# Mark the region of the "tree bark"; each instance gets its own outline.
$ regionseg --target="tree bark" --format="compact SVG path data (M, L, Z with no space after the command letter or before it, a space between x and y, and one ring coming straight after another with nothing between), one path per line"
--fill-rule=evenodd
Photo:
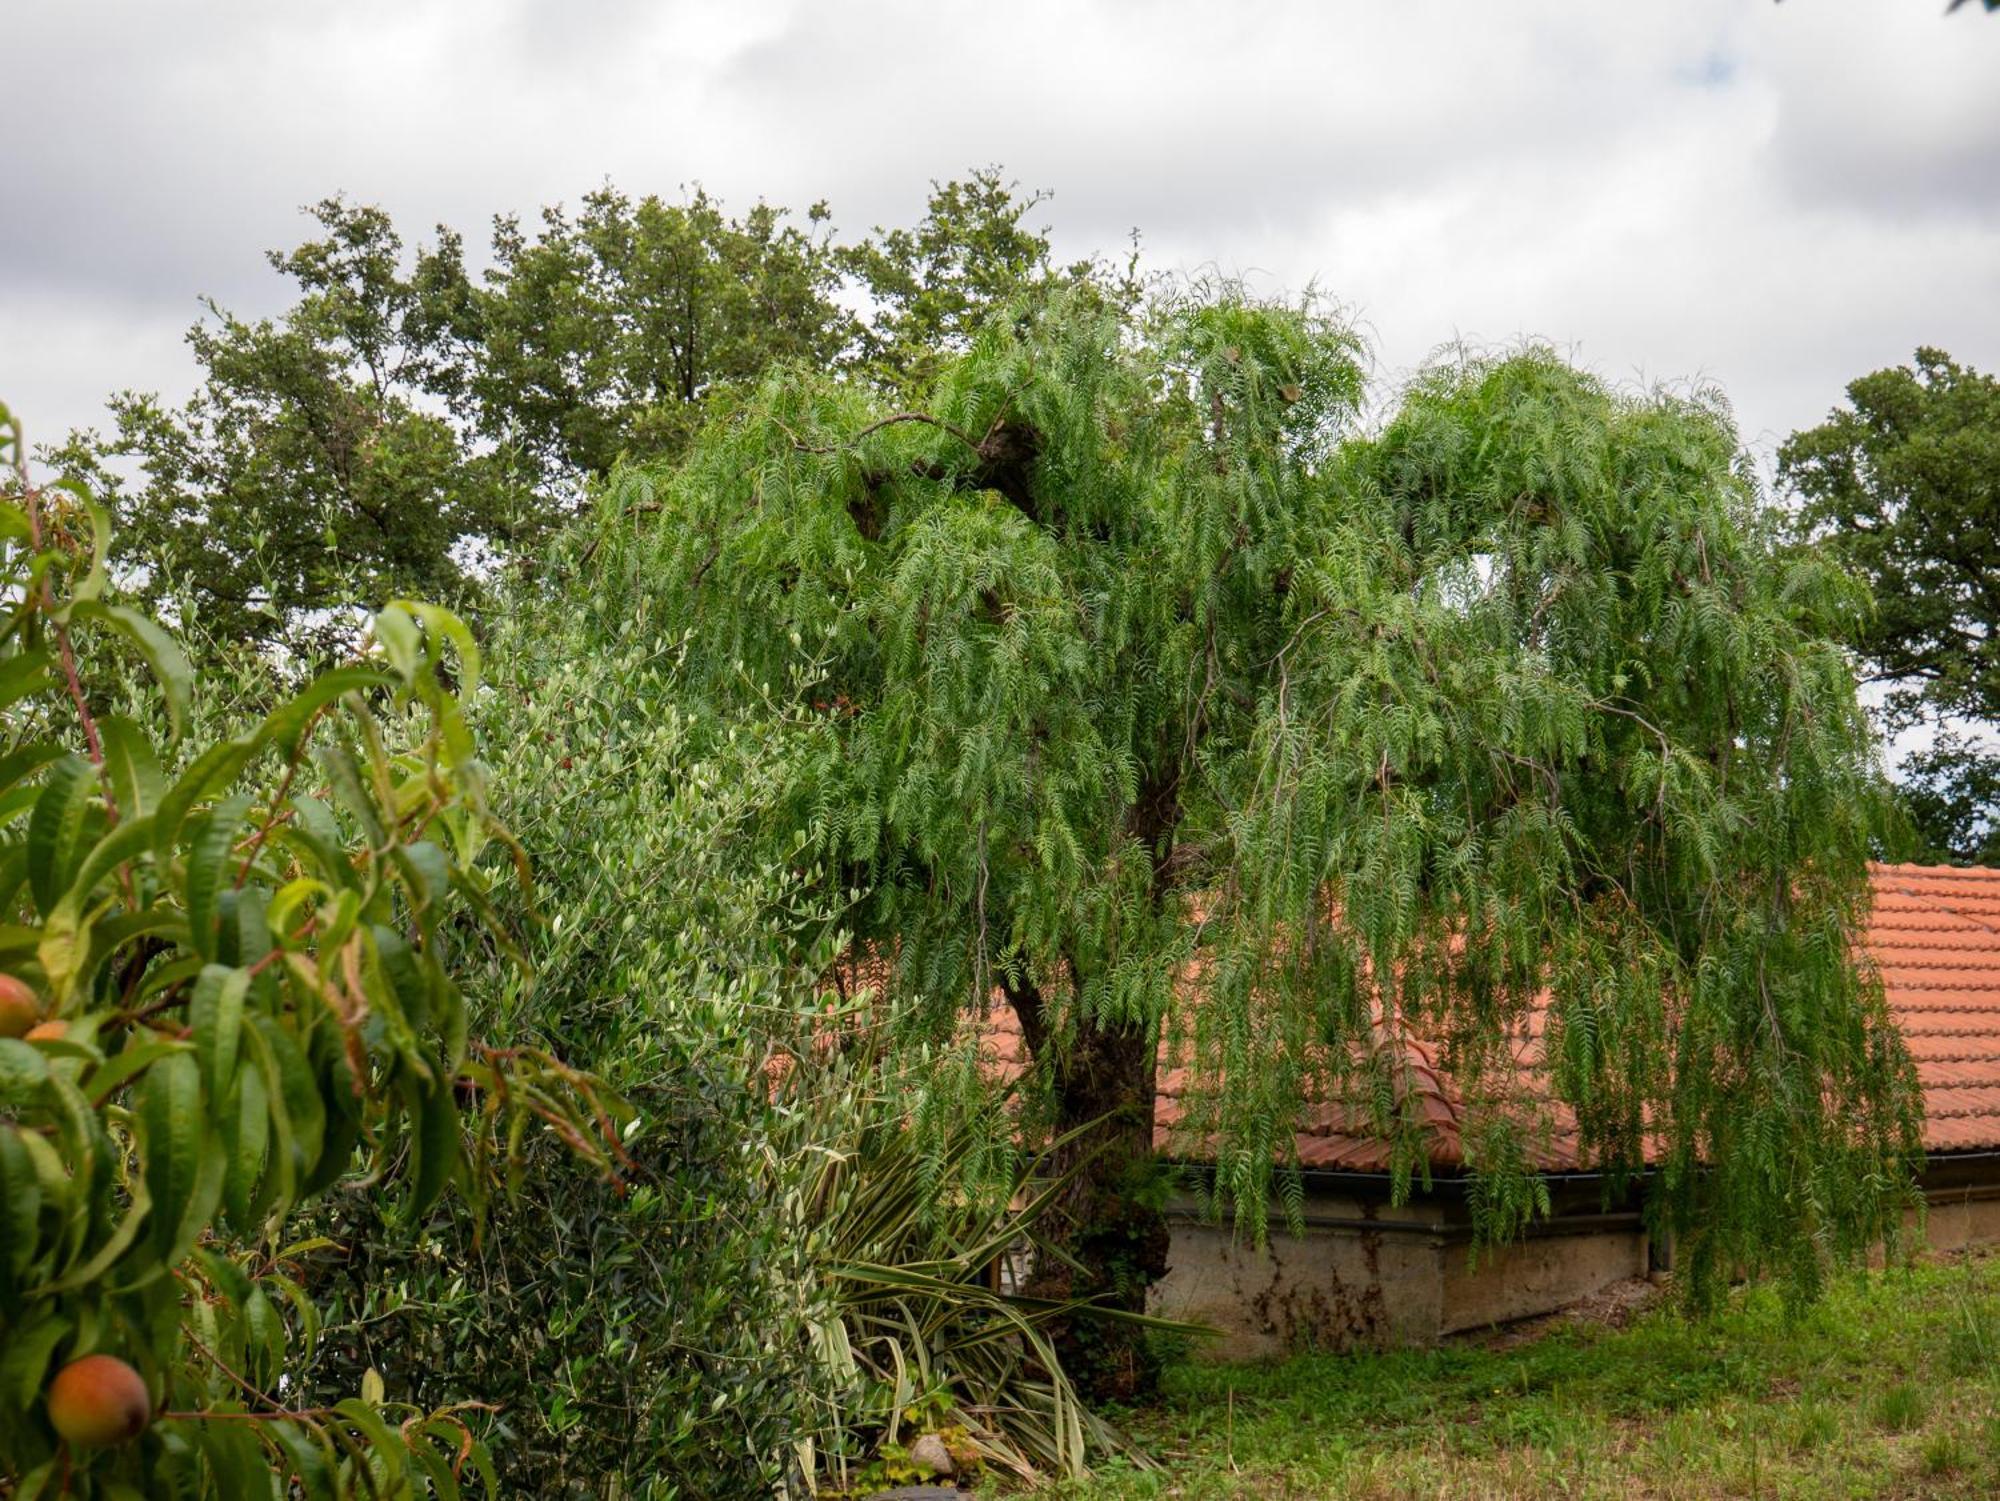
M1027 982L1005 986L1037 1065L1053 1074L1058 1136L1085 1127L1051 1165L1068 1179L1043 1225L1048 1238L1063 1255L1046 1254L1033 1267L1025 1292L1050 1299L1086 1299L1108 1309L1143 1313L1149 1288L1167 1271L1169 1236L1162 1205L1164 1180L1152 1147L1157 1055L1144 1026L1105 1027L1084 1023L1057 1044L1051 1036L1039 991ZM1052 1338L1065 1369L1087 1400L1129 1402L1148 1394L1158 1370L1142 1328L1125 1321L1082 1315L1055 1325Z

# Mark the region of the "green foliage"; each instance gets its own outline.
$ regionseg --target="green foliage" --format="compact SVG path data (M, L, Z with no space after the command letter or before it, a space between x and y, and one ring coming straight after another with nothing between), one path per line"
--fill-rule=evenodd
M1917 1145L1915 1080L1875 984L1851 964L1877 799L1874 743L1838 640L1860 612L1861 594L1837 568L1783 553L1717 402L1616 394L1540 350L1432 370L1378 436L1352 433L1362 385L1352 334L1315 308L1260 305L1224 286L1132 321L1092 294L1063 296L988 322L913 410L889 409L851 384L784 370L674 465L622 470L606 496L602 586L609 608L686 632L676 690L746 717L797 720L795 774L772 814L857 900L856 936L892 960L889 988L938 1039L997 984L1015 1005L1038 1066L1030 1087L1058 1129L1100 1121L1068 1243L1137 1247L1089 1284L1130 1299L1157 1270L1142 1209L1115 1188L1151 1150L1153 1050L1163 1034L1210 1088L1192 1134L1253 1226L1307 1090L1353 1094L1398 1145L1398 1190L1423 1168L1420 1125L1399 1039L1436 1038L1470 1099L1466 1137L1489 1235L1509 1234L1538 1203L1527 1181L1551 1094L1577 1118L1586 1159L1616 1180L1659 1152L1653 1211L1688 1247L1698 1296L1724 1267L1783 1270L1806 1291L1826 1264L1897 1232ZM1519 1035L1539 997L1548 1000L1549 1069L1534 1089L1514 1071ZM1174 986L1198 962L1205 1001L1180 1008Z
M998 166L989 166L958 180L932 184L924 219L913 228L876 229L872 237L838 251L839 265L866 293L870 312L856 328L856 362L881 387L921 393L934 379L942 362L968 346L987 316L1024 294L1068 283L1094 285L1125 307L1135 306L1142 292L1134 233L1134 254L1121 271L1091 259L1058 269L1052 262L1048 230L1023 223L1050 196L1040 191L1023 196Z
M760 202L742 219L727 218L714 200L698 189L685 204L668 204L650 194L636 202L609 187L587 194L573 220L559 208L545 209L532 240L513 217L495 221L492 267L453 328L463 350L452 393L474 432L493 443L516 447L529 458L545 488L607 473L620 455L679 452L717 393L756 378L777 359L831 364L850 339L850 318L833 298L838 277L824 203L812 206L805 230L785 223L785 211Z
M1071 1246L1086 1273L1051 1268L1051 1293L1111 1293L1135 1307L1165 1248L1155 1207L1124 1224L1119 1186L1150 1156L1150 1028L1162 1015L1188 937L1180 897L1215 868L1175 850L1187 804L1212 814L1196 763L1247 734L1241 685L1276 648L1272 584L1301 518L1269 481L1301 475L1360 392L1349 334L1313 311L1263 311L1233 299L1171 313L1140 343L1101 296L1083 288L1038 314L987 322L969 353L946 367L923 410L886 411L854 385L787 370L694 448L684 466L625 471L608 493L601 588L622 614L668 620L689 634L678 691L757 718L775 701L802 723L792 737L797 769L775 814L843 884L861 891L856 936L895 956L894 992L934 1037L949 1036L964 1006L1004 983L1039 1055L1068 1053L1083 1090L1044 1075L1035 1091L1060 1132L1109 1115L1116 1125L1059 1213L1093 1241Z
M1822 425L1793 434L1780 451L1780 474L1803 500L1798 526L1806 543L1833 556L1871 585L1875 610L1857 623L1851 639L1889 693L1887 708L1892 728L1926 724L1937 738L1933 749L1916 757L1907 804L1919 858L1990 859L1998 766L1992 753L1952 730L1953 719L1992 726L2000 716L2000 536L2000 380L1955 362L1940 350L1921 348L1910 365L1876 371L1848 385L1848 406L1832 412Z
M1574 1114L1583 1160L1618 1177L1657 1157L1652 1213L1680 1233L1697 1299L1726 1268L1782 1272L1806 1292L1827 1263L1896 1237L1918 1148L1915 1077L1873 977L1853 962L1878 798L1873 739L1838 640L1859 614L1859 591L1833 566L1785 553L1747 478L1724 410L1703 398L1619 397L1543 352L1442 366L1415 386L1381 436L1349 447L1333 477L1342 515L1295 574L1286 604L1292 629L1233 805L1242 874L1236 927L1251 939L1220 963L1217 1060L1229 1063L1227 1029L1260 993L1279 998L1261 1055L1289 1069L1312 1044L1332 1044L1334 1072L1365 1079L1395 1053L1369 1044L1382 1033L1439 1039L1470 1106L1468 1149L1476 1171L1519 1179L1550 1123L1534 1098L1546 1087ZM1545 1004L1546 1082L1520 1078L1514 1051L1533 1006ZM1406 1109L1395 1122L1415 1162L1417 1124Z
M396 1235L373 1194L334 1195L324 1230L355 1250L325 1290L327 1327L313 1385L338 1391L372 1365L442 1403L470 1393L497 1404L495 1458L507 1495L605 1495L727 1497L766 1493L790 1471L811 1385L802 1306L812 1298L797 1225L781 1202L792 1166L777 1147L761 1070L770 1047L812 1025L815 931L832 923L797 901L795 879L747 849L743 827L772 777L760 749L704 746L697 725L658 699L665 666L655 651L618 645L597 654L573 649L587 603L509 614L494 643L494 678L481 722L511 748L495 769L493 797L535 864L537 915L518 909L533 977L495 964L485 986L491 1024L596 1067L631 1100L636 1116L624 1135L632 1189L621 1196L545 1149L528 1160L533 1191L496 1207L483 1245L464 1216L433 1222L420 1242Z
M61 467L90 479L120 519L115 564L122 584L150 609L172 613L216 642L282 642L323 660L350 648L366 628L366 603L404 595L469 605L480 591L466 557L510 553L532 541L553 518L532 496L506 450L471 453L431 400L442 370L430 347L438 288L458 274L455 241L423 254L405 271L402 241L383 212L330 200L313 210L327 237L268 259L299 288L299 298L278 320L244 321L213 305L187 337L203 383L178 410L133 391L112 398L110 438L78 435L54 457Z
M371 656L322 675L242 732L204 745L176 744L192 681L178 644L144 615L106 601L107 514L80 485L31 486L16 429L0 409L0 691L6 709L0 784L0 968L33 991L46 1028L0 1041L0 1474L16 1496L457 1494L481 1478L492 1494L491 1462L456 1410L391 1401L379 1374L313 1408L292 1400L318 1321L301 1281L318 1245L291 1240L298 1210L359 1164L402 1217L421 1218L450 1184L478 1204L495 1163L540 1118L602 1168L617 1150L596 1134L617 1102L541 1051L496 1051L473 1041L445 929L455 911L474 914L464 940L504 943L474 861L502 830L489 815L464 709L479 684L479 657L461 623L433 605L393 604L375 617ZM112 1354L139 1372L153 1419L134 1443L93 1451L58 1441L43 1398L54 1373L90 1353ZM103 712L127 650L153 678L142 718Z
M1875 1415L1879 1425L1888 1431L1901 1433L1921 1425L1927 1415L1929 1405L1922 1392L1913 1383L1903 1382L1890 1387L1883 1392L1877 1403Z
M1164 331L1221 386L1234 387L1266 429L1225 460L1249 497L1220 483L1205 443L1209 400L1152 402L1152 384L1179 347L1125 357L1118 320L1079 300L1020 334L997 322L945 374L924 414L885 414L855 387L786 372L676 469L627 470L609 494L602 586L618 610L679 622L689 633L681 689L755 713L774 697L805 716L789 815L839 869L867 877L861 937L900 941L898 975L920 980L939 1024L953 1025L969 979L1025 965L1051 984L1072 949L1080 1002L1094 1017L1151 1016L1165 997L1161 959L1180 945L1178 913L1146 915L1152 862L1166 854L1127 825L1139 792L1179 773L1189 720L1184 683L1211 650L1247 671L1259 653L1255 619L1220 621L1260 573L1267 590L1297 519L1269 506L1270 536L1237 548L1232 503L1263 501L1248 470L1289 444L1303 448L1359 394L1346 334L1320 319L1221 307ZM1284 370L1238 370L1221 346L1234 316ZM1207 712L1242 714L1218 688ZM1281 395L1292 376L1314 384Z
M791 1060L777 1103L794 1118L785 1137L802 1168L791 1187L786 1218L801 1229L815 1275L831 1295L810 1323L823 1416L811 1433L822 1464L836 1484L849 1484L856 1460L928 1429L951 1432L966 1464L984 1464L1024 1477L1083 1475L1087 1459L1124 1452L1120 1437L1081 1401L1050 1333L1074 1309L1009 1287L1035 1258L1045 1212L1067 1185L1043 1169L1055 1155L982 1192L979 1158L1010 1130L1005 1110L991 1100L916 1132L900 1107L926 1071L924 1058L897 1060L880 1032L860 1032ZM1189 1327L1133 1318L1132 1325L1189 1334Z
M1024 1360L1051 1311L995 1296L985 1281L991 1247L1033 1232L1032 1216L1008 1206L1020 1182L994 1119L962 1115L918 1124L926 1153L907 1129L910 1099L941 1060L825 1047L836 1001L821 985L843 944L839 895L810 892L804 851L768 840L759 814L790 782L787 734L735 735L694 703L675 703L672 622L594 584L621 565L579 539L497 622L477 724L510 752L495 765L491 797L535 866L536 915L493 895L522 929L534 977L496 963L481 984L487 1023L597 1069L631 1101L636 1116L623 1135L630 1192L616 1195L545 1147L527 1160L532 1192L493 1207L484 1244L465 1219L433 1217L419 1237L400 1234L365 1188L331 1194L317 1229L350 1250L313 1288L326 1322L306 1391L345 1391L369 1368L426 1402L491 1401L495 1466L506 1494L729 1497L764 1493L808 1468L857 1478L909 1437L912 1406L997 1465L1065 1469L1111 1439L1074 1401L1059 1367Z
M2000 757L1983 741L1948 723L1935 722L1928 727L1930 741L1907 754L1897 769L1897 800L1905 819L1885 842L1885 849L1895 857L1930 863L1972 862L1982 864L2000 863L2000 821L1994 816L2000 808Z
M365 627L364 603L407 594L470 609L484 602L497 564L527 568L585 489L624 455L678 454L709 410L783 360L853 367L879 380L900 380L938 340L961 338L991 304L1050 273L1046 239L1017 227L1032 205L990 170L937 188L922 226L838 246L825 204L813 204L801 227L768 203L735 218L700 189L680 204L599 188L572 214L548 207L532 231L511 215L494 220L489 269L474 277L460 235L446 227L412 253L384 210L329 198L311 209L321 237L267 259L297 292L280 318L249 323L214 305L187 336L202 385L180 408L132 391L112 398L110 435L75 434L55 458L106 496L120 517L118 572L149 606L200 628L220 655L242 641L325 657L349 648ZM872 302L874 321L859 322L841 301L850 290Z

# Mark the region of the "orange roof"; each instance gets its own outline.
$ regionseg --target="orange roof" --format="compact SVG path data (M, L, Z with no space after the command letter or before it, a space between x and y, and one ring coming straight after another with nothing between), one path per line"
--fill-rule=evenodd
M1925 1147L1931 1153L2000 1148L2000 869L1878 864L1870 869L1874 898L1865 944L1881 971L1889 1005L1915 1062L1925 1098Z
M1882 973L1889 1010L1904 1032L1925 1095L1925 1150L1934 1154L2000 1148L2000 869L1877 864L1870 867L1873 900L1865 944ZM1304 1168L1374 1173L1389 1169L1390 1147L1355 1111L1336 1102L1308 1103L1294 1139L1299 1163ZM1463 1168L1459 1098L1431 1048L1418 1039L1404 1039L1403 1051L1429 1139L1432 1167L1451 1172ZM1017 1074L1025 1061L1018 1021L997 995L984 1031L984 1050L993 1070L1004 1078ZM1155 1143L1164 1153L1186 1148L1174 1139L1189 1082L1187 1069L1162 1067L1156 1103ZM1578 1169L1578 1143L1566 1112L1556 1111L1553 1138L1539 1155L1538 1166L1549 1172Z

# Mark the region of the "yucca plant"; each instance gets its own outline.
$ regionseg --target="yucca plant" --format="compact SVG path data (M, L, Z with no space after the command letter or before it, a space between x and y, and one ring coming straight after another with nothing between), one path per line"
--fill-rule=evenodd
M1061 1138L1019 1163L996 1148L1014 1134L1012 1104L1004 1094L976 1098L936 1119L912 1120L907 1111L920 1068L928 1076L938 1060L897 1058L878 1027L787 1061L776 1103L793 1127L788 1146L803 1162L786 1213L811 1231L807 1249L817 1301L806 1317L816 1358L825 1376L823 1410L800 1455L805 1467L844 1489L875 1455L892 1454L926 1429L946 1433L957 1459L1026 1477L1081 1475L1090 1458L1133 1453L1118 1431L1083 1402L1051 1339L1053 1325L1093 1316L1167 1332L1192 1333L1192 1327L1085 1302L1034 1297L1016 1289L1014 1272L1057 1252L1042 1231L1044 1216L1078 1170L1072 1137Z

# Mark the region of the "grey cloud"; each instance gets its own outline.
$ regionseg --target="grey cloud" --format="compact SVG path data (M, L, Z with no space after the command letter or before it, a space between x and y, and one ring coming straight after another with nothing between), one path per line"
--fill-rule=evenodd
M0 135L11 147L0 225L0 393L60 426L92 419L96 397L122 385L183 389L192 376L175 339L202 291L253 314L284 297L260 253L303 237L299 207L337 189L389 208L412 239L443 219L480 245L490 215L575 198L601 181L670 194L697 180L733 203L830 201L847 231L920 213L927 182L991 161L1056 198L1038 211L1065 255L1115 249L1135 225L1164 265L1261 271L1273 287L1318 282L1369 321L1388 377L1456 333L1569 341L1609 376L1711 374L1728 385L1752 437L1819 416L1851 376L1926 339L2000 366L2000 213L2000 91L1991 88L2000 21L1875 0L1580 7L1558 0L1356 8L1274 0L1023 0L1010 8L871 0L358 2L338 7L272 6L259 0L75 0L9 15L10 88L0 95Z
M1839 7L1820 25L1792 31L1766 26L1762 80L1776 98L1771 154L1775 177L1794 202L1872 217L2000 220L2000 156L1992 147L2000 135L2000 25L1964 14L1922 29L1905 23L1895 7Z

